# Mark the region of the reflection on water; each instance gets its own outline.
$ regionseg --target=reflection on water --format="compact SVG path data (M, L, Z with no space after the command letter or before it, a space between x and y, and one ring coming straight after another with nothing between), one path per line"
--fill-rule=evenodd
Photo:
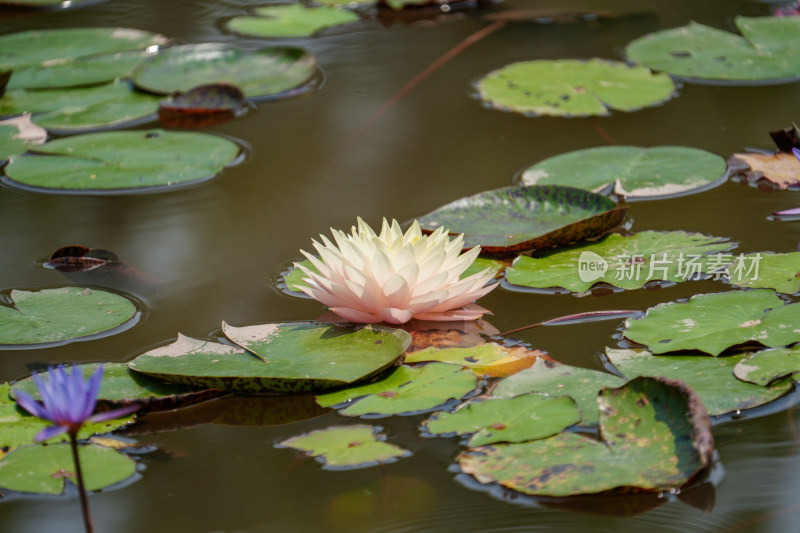
M727 156L746 147L771 148L768 131L787 127L798 113L798 84L745 87L682 85L676 98L653 109L589 119L528 118L486 109L471 97L471 83L484 73L517 59L620 57L625 43L650 31L697 22L729 30L734 15L767 15L768 4L749 0L709 1L577 0L568 7L644 13L636 16L564 25L511 23L461 52L398 100L353 142L344 142L409 81L449 50L491 23L472 11L440 22L388 25L366 20L351 32L280 43L307 46L316 55L326 80L321 90L289 100L263 102L247 115L203 131L230 136L253 147L249 159L199 186L153 195L99 197L63 196L0 188L0 288L60 286L72 280L38 264L59 247L76 244L110 250L156 284L126 285L110 278L91 283L128 292L143 302L149 313L139 326L109 338L44 349L1 353L0 380L26 376L33 365L69 361L125 361L182 333L202 339L213 335L223 321L240 324L312 319L325 310L317 302L283 295L270 281L314 236L337 227L348 227L357 215L373 225L384 217L408 221L462 196L510 185L514 176L533 162L571 150L609 144L692 146ZM385 467L339 472L323 471L318 463L274 444L303 432L351 421L332 413L309 413L277 426L269 402L257 400L230 411L259 425L221 425L229 411L207 411L194 422L163 420L163 426L186 424L191 428L135 437L144 446L156 446L160 452L142 455L143 479L123 489L94 494L91 502L97 531L130 532L481 532L584 531L617 532L796 531L800 466L793 410L718 424L714 432L724 476L715 484L713 509L708 494L664 500L645 513L627 517L590 515L543 502L527 507L460 485L448 468L459 449L456 439L419 438L420 417L392 417L379 420L392 442L415 453ZM727 237L739 243L738 251L794 251L800 238L800 223L766 219L774 211L800 205L798 192L769 192L730 182L696 195L630 204L631 230L687 230ZM0 33L52 27L128 26L172 36L180 43L219 41L254 49L270 43L222 33L219 20L244 13L251 0L113 0L75 9L0 17ZM505 331L565 315L605 309L642 309L657 303L728 288L720 283L700 281L661 288L582 297L495 290L480 302L493 311L491 327ZM566 363L600 370L603 347L616 345L616 320L531 329L514 336ZM83 531L73 494L55 498L12 497L0 503L1 532ZM559 2L508 0L497 9L563 7Z

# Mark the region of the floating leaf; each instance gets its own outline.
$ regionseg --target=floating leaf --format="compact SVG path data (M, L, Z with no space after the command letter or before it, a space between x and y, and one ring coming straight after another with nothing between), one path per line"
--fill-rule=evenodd
M651 307L641 319L626 319L624 336L633 341L647 346L651 352L658 354L683 350L699 350L716 356L729 347L748 342L755 341L769 347L785 346L800 340L800 304L785 305L771 289L758 289L754 290L696 295L687 302L671 302Z
M347 402L352 402L339 413L348 416L358 416L366 414L380 414L385 415L415 413L436 408L451 399L460 399L476 388L477 380L475 375L456 366L442 363L431 363L425 366L414 368L401 365L389 376L378 382L318 396L317 401L321 406L328 407Z
M356 425L341 427L330 427L287 439L278 446L294 448L303 451L316 458L325 465L326 469L359 468L380 464L394 462L397 458L411 455L409 451L392 444L384 442L385 436L380 433L381 428L364 425Z
M37 124L51 131L63 134L80 132L104 127L117 126L143 121L155 116L159 100L157 96L137 92L126 82L122 82L89 87L45 90L9 90L0 99L0 115L20 115L27 112L34 113Z
M31 66L15 69L7 89L43 89L75 87L109 82L117 79L130 77L133 70L149 54L142 50L110 53L81 57L74 60L54 64L48 63L38 66Z
M731 284L739 287L756 288L771 288L781 293L794 294L800 291L800 252L776 254L759 253L745 254L736 258L728 269L727 278Z
M714 154L699 149L676 146L661 146L646 148L631 146L607 146L569 152L542 161L526 169L520 177L524 185L560 185L576 187L599 192L614 184L613 192L618 195L633 198L646 198L697 192L724 179L726 164L724 159Z
M76 7L82 4L96 2L97 0L21 0L0 0L0 7L5 6L15 9L23 8L26 9L42 9L63 8Z
M645 350L611 349L606 347L606 355L610 362L624 375L630 379L640 376L652 376L683 381L696 393L705 406L709 414L716 416L732 412L736 413L768 403L788 393L793 387L791 379L767 388L758 386L736 379L734 372L736 365L746 360L746 354L714 358L703 356L680 354L682 355L656 356Z
M273 5L255 8L254 12L255 16L241 16L230 19L226 24L227 29L244 36L271 38L304 37L312 36L321 29L354 22L360 20L359 16L351 11L329 7L307 7L301 4L287 4L285 5Z
M0 165L9 157L24 153L30 147L44 143L47 137L47 132L42 128L32 123L30 115L26 114L10 119L0 121Z
M549 437L580 421L582 416L574 400L569 397L553 397L537 394L524 394L511 398L494 398L470 401L453 413L439 412L422 424L432 434L454 433L461 435L474 433L468 443L469 448L499 442L521 442Z
M499 377L509 376L533 365L539 356L544 356L543 352L536 350L529 350L521 346L509 347L494 343L482 343L475 346L467 347L460 347L438 348L432 347L406 354L405 363L415 363L431 361L435 361L459 365L469 369L478 376Z
M659 31L639 38L628 44L626 51L629 60L673 75L699 80L765 81L779 82L800 77L800 60L795 53L800 44L800 17L761 17L757 18L735 17L735 24L744 37L693 22L683 27Z
M19 407L9 396L11 389L11 384L0 384L0 449L7 450L33 443L36 436L43 429L51 425L50 422L37 418ZM101 434L110 432L129 424L133 419L133 415L122 418L114 419L102 422L88 423L83 425L77 436L81 439L86 439L95 434ZM61 441L66 439L66 435L62 434L46 441L50 444Z
M21 492L53 495L63 493L66 478L77 483L70 444L55 444L46 446L40 445L26 446L12 450L0 460L0 488ZM79 448L79 453L85 488L90 491L101 489L128 479L136 472L136 463L130 458L111 448L95 445L86 445Z
M200 43L172 47L160 52L140 65L134 73L133 80L137 87L154 93L171 94L177 91L185 92L199 85L222 83L233 84L240 88L248 98L258 98L278 95L308 82L316 72L314 56L301 48L283 47L269 47L251 52L247 52L233 45L222 43Z
M648 68L628 66L624 63L595 59L586 61L576 60L537 60L516 62L489 73L475 83L479 96L489 107L531 115L576 116L607 115L609 110L632 111L659 104L673 97L676 89L669 76L662 74L653 74Z
M787 376L795 374L800 371L800 344L790 348L775 348L756 352L749 357L741 357L733 369L733 374L740 380L766 387L770 390L778 388L778 386L770 386L778 380ZM791 383L787 381L779 385L787 385Z
M432 231L443 225L453 234L464 233L465 249L480 245L483 253L507 253L558 246L590 238L598 237L620 223L628 207L618 208L614 202L603 196L579 189L555 186L530 186L526 187L511 187L487 191L456 200L418 219L424 231Z
M220 395L213 391L207 391L186 386L167 383L130 370L127 363L103 363L103 377L98 395L98 402L117 406L135 403L146 406L148 410L157 409L173 409L179 406ZM39 400L38 390L32 378L28 378L15 383L12 388L12 396L16 397L16 391L21 390ZM76 365L86 380L95 371L99 364L90 364Z
M0 306L0 345L28 345L40 343L49 343L81 338L112 329L133 319L137 314L136 306L127 298L113 293L92 289L76 287L65 287L35 291L11 290L10 297L14 307Z
M33 66L52 66L64 64L77 58L93 55L138 50L144 50L149 47L168 44L168 39L161 35L130 28L67 28L63 29L37 30L8 34L0 37L0 68L13 68L16 72L20 67Z
M571 432L562 433L552 438L516 444L504 444L475 448L462 453L457 459L462 471L472 475L482 483L494 482L522 493L540 496L561 496L596 493L615 490L666 491L680 488L711 465L713 451L713 440L709 420L704 408L692 391L681 383L651 378L638 378L618 389L604 388L597 399L600 409L600 432L603 442Z
M404 331L375 326L357 327L350 324L328 324L313 322L297 322L235 328L224 324L223 329L230 338L256 351L257 355L233 346L194 339L180 335L174 343L144 353L129 363L131 369L169 382L232 391L255 393L269 392L296 393L325 390L346 385L378 375L392 366L400 357L410 341L410 336Z
M153 130L109 132L81 135L51 141L37 148L35 154L15 157L4 171L15 182L29 186L58 190L84 190L88 191L136 189L159 186L168 187L212 177L233 161L239 153L239 147L229 140L208 134Z
M613 374L565 365L552 360L538 358L532 367L500 381L491 395L496 398L511 398L524 394L534 392L556 397L561 396L570 396L575 400L581 412L583 425L593 425L598 423L598 415L596 401L598 392L604 387L621 386L625 380Z
M800 161L791 153L778 152L774 154L750 153L737 153L733 155L730 161L731 166L735 168L737 173L743 173L750 182L764 179L776 185L781 189L800 186Z
M505 274L506 280L513 285L537 288L560 287L576 292L586 291L599 282L630 290L642 288L646 283L655 280L678 282L704 276L730 263L732 257L710 259L709 254L726 250L732 245L721 238L679 231L667 232L644 231L628 236L612 234L595 243L580 245L564 251L558 251L542 257L519 256Z

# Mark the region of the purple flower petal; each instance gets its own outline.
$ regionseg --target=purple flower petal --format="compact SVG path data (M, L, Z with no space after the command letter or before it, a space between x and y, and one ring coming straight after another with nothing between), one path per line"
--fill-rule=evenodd
M798 160L799 162L800 160L800 149L796 148L798 147L793 147L792 150L793 153Z
M792 208L784 210L773 212L773 215L778 216L787 216L800 215L800 207L795 207L797 208Z
M39 432L34 438L34 442L40 442L44 440L47 440L56 436L64 433L68 431L68 427L64 426L48 426Z
M48 414L42 405L32 397L23 391L17 390L15 393L17 403L31 414L39 418L49 420Z
M139 410L141 405L132 405L97 414L88 418L87 421L92 422L99 422L122 417L130 414Z

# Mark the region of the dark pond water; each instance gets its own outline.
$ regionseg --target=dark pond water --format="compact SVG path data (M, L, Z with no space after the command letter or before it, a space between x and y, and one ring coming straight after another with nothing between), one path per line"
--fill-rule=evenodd
M315 318L324 310L315 302L286 296L273 287L273 277L321 232L350 226L358 215L374 225L384 216L408 221L458 197L510 184L515 173L532 162L567 151L606 144L687 145L727 156L746 147L771 148L767 131L785 127L800 118L800 84L740 87L683 85L677 98L659 107L593 119L528 118L486 109L470 96L470 83L483 73L519 58L620 58L623 46L638 35L695 21L730 30L734 15L768 15L769 4L745 0L603 1L571 1L568 7L639 13L610 21L548 26L512 24L472 46L416 87L353 143L344 141L404 84L441 55L488 23L474 12L433 23L383 25L366 21L346 33L295 42L314 52L327 79L321 91L295 99L265 103L243 118L208 130L237 139L248 148L248 160L203 185L161 194L95 197L42 195L0 187L0 289L52 287L70 283L61 273L41 268L38 263L61 245L78 244L112 250L155 282L119 287L138 297L147 309L142 323L116 336L46 349L0 352L0 380L25 377L35 365L68 361L126 361L149 348L173 340L178 332L200 338L214 334L223 320L236 325ZM157 449L141 456L142 478L126 487L92 495L91 503L98 532L207 532L379 532L692 531L797 531L800 514L800 438L789 402L715 427L719 463L710 486L675 497L618 500L596 498L564 503L507 499L461 483L449 467L459 448L455 439L419 439L419 417L395 417L372 421L386 428L392 442L411 449L415 455L381 468L332 472L274 444L292 435L348 421L331 412L309 420L284 425L234 426L223 413L244 413L237 420L252 423L305 405L250 400L198 408L197 420L216 420L186 429L135 436L138 443ZM769 222L770 211L800 205L798 192L768 192L730 181L711 191L680 198L631 204L629 219L633 229L701 231L740 242L739 251L794 251L800 238L800 222ZM81 9L0 18L0 33L55 27L124 26L164 33L182 42L225 41L256 49L265 43L223 33L219 21L244 12L250 1L174 0L113 0ZM630 291L599 298L514 293L499 288L480 302L495 312L489 320L500 332L561 315L597 309L641 308L702 292L726 290L722 283L696 282L655 290ZM569 364L600 369L599 354L606 345L616 346L617 320L528 330L517 337ZM0 503L0 532L83 531L74 494L56 498L10 497ZM508 0L505 8L557 8L564 3ZM653 509L630 517L637 505Z

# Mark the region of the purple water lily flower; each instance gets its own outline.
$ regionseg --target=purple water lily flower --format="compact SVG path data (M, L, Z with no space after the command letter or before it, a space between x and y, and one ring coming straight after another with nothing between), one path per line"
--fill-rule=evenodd
M45 428L37 434L34 440L38 442L65 433L75 436L85 422L98 422L120 417L136 411L140 406L135 405L93 415L95 409L103 371L102 364L85 382L81 370L75 365L69 375L62 364L56 368L50 367L47 372L48 380L44 382L36 372L32 376L43 403L37 401L23 391L16 390L16 399L19 405L32 414L39 418L50 421L53 425Z

